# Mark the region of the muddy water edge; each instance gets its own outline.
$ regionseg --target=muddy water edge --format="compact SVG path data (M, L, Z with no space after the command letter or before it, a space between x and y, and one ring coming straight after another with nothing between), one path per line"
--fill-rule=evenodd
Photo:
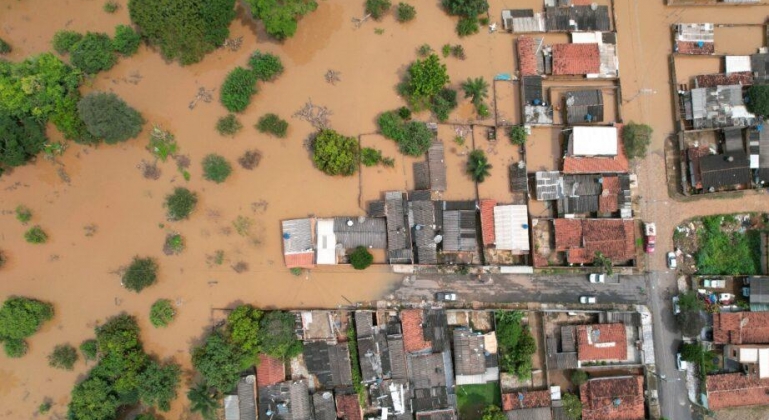
M364 15L362 1L321 0L318 10L301 21L296 37L282 44L269 40L262 29L241 11L231 26L231 37L243 37L243 46L236 52L220 50L208 55L201 63L186 67L164 62L157 53L147 48L90 81L84 89L116 92L149 121L142 136L120 145L86 148L73 143L58 163L41 160L0 178L0 245L11 261L0 273L0 298L24 294L55 303L56 318L29 340L30 352L25 358L0 361L0 397L5 403L0 418L29 419L45 397L54 401L53 413L64 415L73 383L90 368L81 362L72 373L48 368L46 357L56 343L77 344L93 335L93 327L116 313L125 312L137 316L148 351L190 367L189 352L210 325L212 309L229 307L242 302L267 308L330 307L385 297L401 278L380 267L361 274L346 269L316 270L296 278L282 264L279 219L293 217L361 214L358 177L343 179L327 177L313 168L304 141L314 131L309 124L289 117L309 99L332 110L331 127L347 135L374 132L377 113L403 105L394 88L419 45L428 43L437 51L445 44L463 44L467 60L446 59L454 88L465 78L514 72L513 38L505 33L480 34L461 40L454 34L455 20L445 15L435 3L417 4L418 18L406 25L397 24L392 16L355 27L350 19ZM714 21L714 9L667 9L660 0L619 1L617 5L623 97L632 97L639 89L652 88L657 92L625 104L624 117L653 125L658 134L672 131L667 65L670 24L676 21ZM50 41L58 29L113 33L115 25L130 22L124 3L116 14L105 14L99 1L0 0L0 34L14 46L11 61L51 50ZM261 85L249 108L239 118L245 128L233 138L222 138L213 130L216 120L227 113L216 100L187 107L199 88L217 89L228 71L247 62L248 55L257 49L281 56L287 71L275 82ZM146 150L149 126L156 123L175 134L183 155L189 155L191 180L185 181L172 162L158 163L162 173L158 180L145 180L139 167L153 158ZM202 180L200 161L207 153L220 153L233 163L245 150L258 149L263 156L260 165L251 172L236 166L233 176L220 186ZM122 289L117 272L135 255L156 257L161 267L159 283L137 295ZM162 198L180 184L197 192L201 201L190 221L166 222ZM38 247L23 242L24 227L13 219L13 210L19 203L33 209L33 224L39 224L50 234L51 242ZM150 305L158 298L171 298L178 306L178 319L165 330L152 329L147 318ZM291 122L288 139L280 140L260 135L252 126L261 114L275 112ZM723 23L760 22L764 16L750 8L718 9L716 14ZM188 248L179 256L166 256L161 252L165 235L171 231L182 233ZM186 402L182 392L165 418L186 418ZM450 188L451 196L473 198L476 193L463 182ZM366 196L387 186L383 176L366 183ZM240 216L250 219L250 228L241 236L232 224ZM341 72L341 81L333 85L324 82L324 74L331 69ZM472 116L465 103L451 120L462 123ZM224 250L224 264L212 263L210 256ZM230 266L244 261L249 271L238 274ZM492 2L491 16L500 16L501 2ZM524 0L539 9L542 1ZM662 142L655 139L654 150L661 150Z

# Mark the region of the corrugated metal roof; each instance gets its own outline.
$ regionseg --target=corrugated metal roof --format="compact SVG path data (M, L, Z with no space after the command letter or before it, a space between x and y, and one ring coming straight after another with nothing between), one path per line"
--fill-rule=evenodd
M255 384L256 380L253 375L249 375L249 376L241 378L237 385L239 416L239 420L256 420L257 416L256 409L256 399Z
M557 171L539 171L535 173L536 191L537 201L556 200L564 196L563 187L563 181L559 172Z
M524 252L528 252L530 248L529 243L528 210L526 205L507 205L494 207L494 218L496 245L496 249Z
M307 386L304 382L298 381L291 384L290 389L290 406L291 420L311 420L312 417L309 392Z
M284 254L304 252L312 249L313 244L312 237L312 224L311 219L307 218L301 219L286 220L282 221L283 242Z
M336 411L333 394L332 392L321 392L313 394L312 398L315 418L315 420L337 420Z
M336 235L336 241L344 246L345 249L351 249L360 246L368 248L384 249L387 248L387 228L385 220L381 218L376 218L354 217L334 217L334 232Z
M477 251L477 235L475 223L476 212L465 210L450 210L443 212L443 250L446 252L472 252Z
M546 25L547 31L610 31L610 22L608 6L599 6L594 10L589 6L573 6L569 7L546 7Z
M429 167L427 162L413 162L414 182L414 186L415 190L430 190L430 174Z
M408 213L404 207L403 193L398 191L385 192L386 212L387 244L388 254L388 259L391 264L408 264L413 262L413 255L411 249L411 241L410 230L406 225L406 220Z
M602 122L604 119L604 107L602 93L599 89L590 90L570 91L565 93L565 100L567 112L567 120L569 124L578 124L588 122Z
M438 142L433 142L428 150L427 155L430 178L430 189L434 191L445 191L447 187L445 158L444 153L444 146L442 142L436 141Z

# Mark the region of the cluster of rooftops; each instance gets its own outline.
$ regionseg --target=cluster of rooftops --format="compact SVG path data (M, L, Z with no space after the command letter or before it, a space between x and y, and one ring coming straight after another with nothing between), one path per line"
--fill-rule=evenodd
M769 83L769 52L762 46L756 54L741 56L723 55L724 73L700 75L693 77L690 85L680 85L678 89L681 129L684 135L680 145L688 168L684 173L685 190L704 193L764 186L769 180L769 135L764 128L764 120L748 111L745 100L745 91L750 85ZM711 23L680 23L673 26L675 33L674 50L679 55L715 55L715 26ZM686 133L713 131L718 135L714 141L687 141Z
M493 311L446 310L439 308L426 309L339 311L297 311L297 337L303 341L303 354L286 362L261 354L256 368L245 372L237 387L225 397L226 420L247 420L261 418L280 420L388 419L449 420L458 418L458 393L466 385L482 385L497 382L506 375L512 379L512 374L500 373ZM633 366L636 362L633 349L627 346L636 334L635 326L614 322L570 326L571 337L563 337L562 353L573 352L577 365L566 367L551 363L551 368L559 370L608 363ZM584 420L621 419L645 419L643 376L597 376L580 387ZM501 398L508 419L566 419L559 387L529 382L510 389L503 386ZM561 350L552 348L548 338L548 352ZM613 318L604 316L601 322L610 322Z

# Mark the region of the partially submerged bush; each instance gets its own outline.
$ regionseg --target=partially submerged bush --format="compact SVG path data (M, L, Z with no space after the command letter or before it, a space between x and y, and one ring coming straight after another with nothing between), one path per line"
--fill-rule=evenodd
M650 126L643 124L637 124L633 122L629 122L622 130L622 138L626 156L631 159L636 158L642 158L646 156L648 146L651 142L651 136L653 132L652 128Z
M8 297L0 308L0 339L3 343L6 354L10 357L21 357L26 353L27 345L24 339L30 337L38 331L44 322L48 321L53 318L54 312L51 304L34 299L22 297Z
M150 313L150 321L154 327L166 327L172 322L176 314L176 313L170 300L166 299L159 299L151 306Z
M477 18L463 17L459 19L457 24L456 29L457 34L461 37L468 36L479 32L479 26Z
M321 131L315 138L313 142L313 160L317 168L329 175L338 175L349 176L354 174L358 170L359 154L359 148L358 143L354 137L347 137L329 129Z
M255 73L246 69L241 67L237 67L228 74L221 88L220 95L220 99L225 108L232 112L241 112L247 108L253 95L257 92L256 85L257 77Z
M7 357L12 358L18 358L22 357L27 354L28 349L28 345L25 340L15 339L5 339L3 341L4 351Z
M3 55L8 54L12 52L12 48L10 44L8 44L5 40L1 39L0 40L0 55Z
M166 237L164 245L163 250L166 255L173 255L180 254L185 248L185 243L184 239L180 234L176 233L169 233Z
M382 151L368 147L361 150L361 161L365 166L369 167L376 166L382 159Z
M271 36L277 39L282 40L292 37L295 33L297 28L297 20L304 15L314 11L317 7L317 2L313 0L246 0L254 17L263 21L267 33Z
M87 95L78 103L77 107L79 116L85 124L88 132L98 139L102 139L109 144L121 142L138 136L145 121L139 112L132 108L119 97L113 93L99 92L92 92Z
M70 59L72 64L86 73L93 74L111 69L115 64L117 59L113 52L113 45L108 35L100 33L87 32L82 39L72 46L70 53Z
M423 60L417 60L409 66L404 80L399 87L400 93L409 98L410 103L418 109L425 106L433 96L439 92L449 81L446 65L442 63L437 55L432 54Z
M457 93L455 90L448 88L443 88L432 98L430 106L431 110L439 121L443 122L447 120L451 111L457 107Z
M432 143L433 138L433 134L426 124L418 121L410 121L406 122L394 111L389 111L380 115L377 121L381 132L384 136L397 142L401 153L412 156L420 156L426 153Z
M353 267L357 270L362 270L368 268L373 262L373 256L366 248L362 246L358 246L352 253L350 256L350 262Z
M512 144L517 145L525 145L528 135L525 127L518 125L508 127L506 132Z
M226 135L233 136L242 129L242 125L234 114L231 113L226 116L219 118L216 125L216 129L219 133L219 134L224 136Z
M256 127L259 132L273 135L280 138L285 138L287 133L288 126L288 122L282 119L277 114L269 113L262 116L257 123Z
M76 43L77 44L83 37L83 35L77 32L69 30L60 30L55 33L52 43L54 50L60 54L65 54L70 52Z
M238 160L238 162L244 169L251 170L258 166L261 159L261 153L257 150L247 150Z
M157 276L158 264L151 258L141 258L137 256L133 260L124 273L122 277L122 284L129 290L139 293L145 288L154 284L157 280Z
M109 0L104 3L103 8L104 11L111 14L116 12L119 8L119 3L113 0Z
M60 369L67 370L72 370L78 359L78 354L76 349L71 344L59 344L61 345L56 345L52 353L48 357L49 366Z
M280 59L278 56L268 53L263 53L260 51L255 51L251 56L248 63L255 75L257 80L264 81L272 81L284 72L284 68Z
M113 49L125 57L134 55L138 50L141 41L141 37L132 27L125 25L118 25L115 30L115 35L112 41Z
M416 17L416 12L415 8L411 5L403 2L400 2L397 7L396 13L396 17L399 22L403 23L408 22L412 20Z
M167 195L165 201L165 206L167 209L167 216L169 220L177 221L189 218L189 216L195 208L197 203L197 194L186 188L180 187L176 187L172 194Z
M24 237L27 242L31 244L42 244L47 242L48 236L39 225L36 225L31 228L25 232Z
M203 159L202 164L205 179L217 183L222 183L229 177L232 171L232 168L229 162L222 156L215 154L209 154Z
M365 13L371 15L372 19L378 20L382 18L387 11L391 8L391 4L390 0L366 0L365 7Z
M32 211L27 207L23 205L18 205L15 210L16 215L16 219L23 224L27 224L31 220L32 216Z

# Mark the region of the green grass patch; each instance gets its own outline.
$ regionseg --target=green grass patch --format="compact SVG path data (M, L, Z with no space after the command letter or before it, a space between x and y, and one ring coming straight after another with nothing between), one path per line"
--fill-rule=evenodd
M501 394L499 382L491 382L483 385L462 385L456 387L456 391L459 413L459 418L473 420L482 418L484 409L491 405L501 406Z
M699 274L708 275L751 275L758 274L760 267L760 232L748 230L742 233L738 230L724 232L724 225L734 224L734 220L723 216L709 216L702 219L704 228L698 231L698 239L700 247L696 254L697 269Z

